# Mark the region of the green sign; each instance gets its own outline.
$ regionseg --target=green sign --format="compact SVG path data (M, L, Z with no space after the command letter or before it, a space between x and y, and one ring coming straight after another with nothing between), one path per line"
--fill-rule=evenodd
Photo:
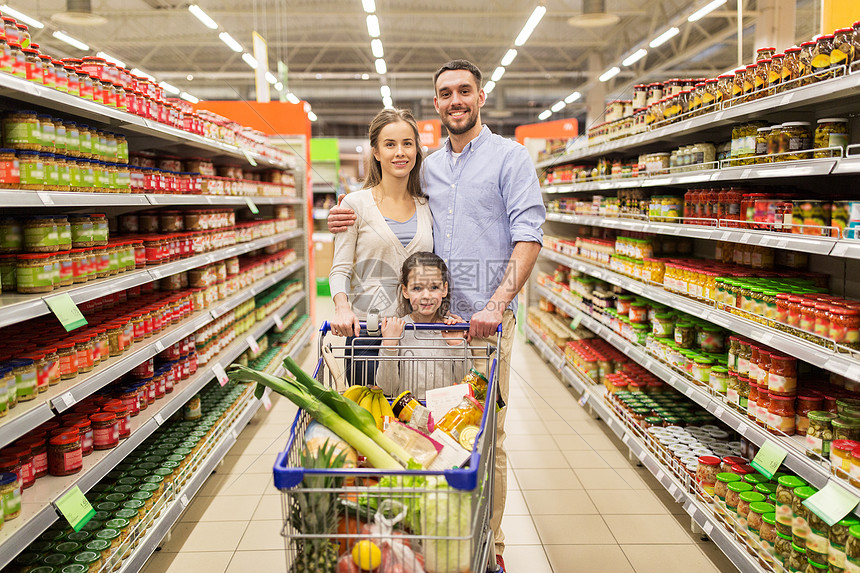
M55 505L73 528L77 532L95 515L95 511L78 486L74 486L71 490L56 501Z
M766 440L751 463L752 467L768 478L771 479L785 459L787 452L779 446L770 440Z
M259 209L251 197L245 197L245 201L252 214L257 214L259 213Z
M830 480L827 485L818 492L814 494L802 503L811 510L831 527L838 522L846 517L860 502L860 498L842 487L832 480Z
M58 319L67 332L88 324L86 320L68 293L54 296L45 298L45 302L53 313Z
M582 321L582 315L577 314L573 319L570 325L571 330L576 330L579 326Z

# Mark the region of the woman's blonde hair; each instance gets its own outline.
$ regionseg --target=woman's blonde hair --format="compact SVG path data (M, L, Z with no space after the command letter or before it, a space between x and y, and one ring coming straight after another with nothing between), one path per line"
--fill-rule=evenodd
M417 152L414 166L409 175L407 183L407 191L412 197L422 199L427 197L421 189L421 168L423 160L423 152L421 148L418 126L411 112L404 109L382 109L369 124L369 135L370 145L372 149L367 160L367 174L362 188L372 188L381 183L382 177L382 171L380 163L374 156L372 151L378 149L379 137L383 128L391 123L405 122L412 128Z

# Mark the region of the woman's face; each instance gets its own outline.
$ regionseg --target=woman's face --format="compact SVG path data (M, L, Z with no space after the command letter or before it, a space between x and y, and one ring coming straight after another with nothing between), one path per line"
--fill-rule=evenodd
M412 127L407 122L399 121L386 125L380 132L377 147L373 149L374 157L380 162L383 178L392 177L401 178L408 177L416 162L417 150L417 145Z

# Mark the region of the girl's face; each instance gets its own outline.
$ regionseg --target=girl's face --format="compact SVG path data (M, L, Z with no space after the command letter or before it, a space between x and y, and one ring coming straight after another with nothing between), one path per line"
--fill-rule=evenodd
M443 300L448 295L448 285L443 279L441 269L424 265L410 270L407 283L403 291L403 295L410 303L414 313L425 319L429 322L433 319Z
M416 163L417 145L412 127L403 120L386 125L380 132L376 148L372 149L374 156L380 163L383 176L401 178L408 177Z

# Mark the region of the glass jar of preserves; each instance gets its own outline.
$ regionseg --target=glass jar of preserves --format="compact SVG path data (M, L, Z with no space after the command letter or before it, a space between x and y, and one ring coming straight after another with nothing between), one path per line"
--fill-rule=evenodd
M8 521L18 517L21 511L21 487L20 480L17 474L10 472L2 472L0 475L0 498L2 498L4 521Z
M750 64L745 67L743 72L742 91L743 97L741 101L745 102L757 99L758 95L754 94L755 90L756 72L757 64Z
M786 527L791 527L793 522L793 514L792 505L793 491L797 488L807 486L806 482L801 478L794 476L783 476L778 479L778 484L776 494L776 518L777 524Z
M774 159L768 155L769 136L773 128L769 126L758 128L757 130L755 142L755 155L757 156L755 160L756 163L771 163Z
M94 414L89 417L93 427L93 445L95 450L102 450L114 448L119 444L119 426L115 414L106 412L102 413Z
M797 545L804 548L806 547L806 540L809 534L810 529L809 522L810 511L803 502L816 493L818 489L808 486L802 486L794 489L792 493L792 510L793 514L792 527L792 541Z
M755 67L754 80L754 89L753 93L755 100L768 94L767 93L767 89L769 84L769 76L772 60L769 58L758 60Z
M853 462L852 453L860 445L857 441L845 439L834 439L831 443L830 459L831 463L831 473L838 476L845 478L849 476ZM835 419L831 422L835 425L841 420Z
M817 121L817 127L815 131L813 146L815 150L814 155L815 158L831 157L840 157L844 152L849 142L848 121L846 118L825 118ZM827 148L842 148L842 153L834 149Z
M805 436L810 424L808 417L809 413L813 411L821 411L823 407L823 396L815 391L807 391L797 396L796 409L796 434Z
M76 431L69 431L53 436L48 443L48 470L51 476L64 476L73 474L79 472L82 467L82 451L79 433Z
M831 53L833 49L833 44L834 36L826 34L818 37L813 48L811 50L811 71L814 75L810 79L811 82L818 82L833 77L835 73L831 69Z
M834 440L860 440L860 419L845 417L841 415L838 418L833 420L832 423L834 431Z
M846 347L855 349L860 348L860 313L857 309L838 306L834 306L831 311L830 316L830 321L829 338L838 344Z
M779 160L789 160L808 159L812 157L811 152L805 150L812 150L813 142L810 122L787 122L781 125L780 153L786 153L787 155L780 156Z
M778 53L773 56L767 72L768 78L768 83L767 81L768 88L767 95L772 95L778 92L781 81L783 62L785 55L784 53Z
M829 542L828 563L834 568L843 569L845 565L846 554L845 553L846 545L850 536L849 531L851 527L860 524L860 520L853 516L849 516L831 526L829 534Z
M783 396L771 395L768 408L767 427L770 432L776 434L783 433L790 436L795 434L796 415L795 408L795 398Z

